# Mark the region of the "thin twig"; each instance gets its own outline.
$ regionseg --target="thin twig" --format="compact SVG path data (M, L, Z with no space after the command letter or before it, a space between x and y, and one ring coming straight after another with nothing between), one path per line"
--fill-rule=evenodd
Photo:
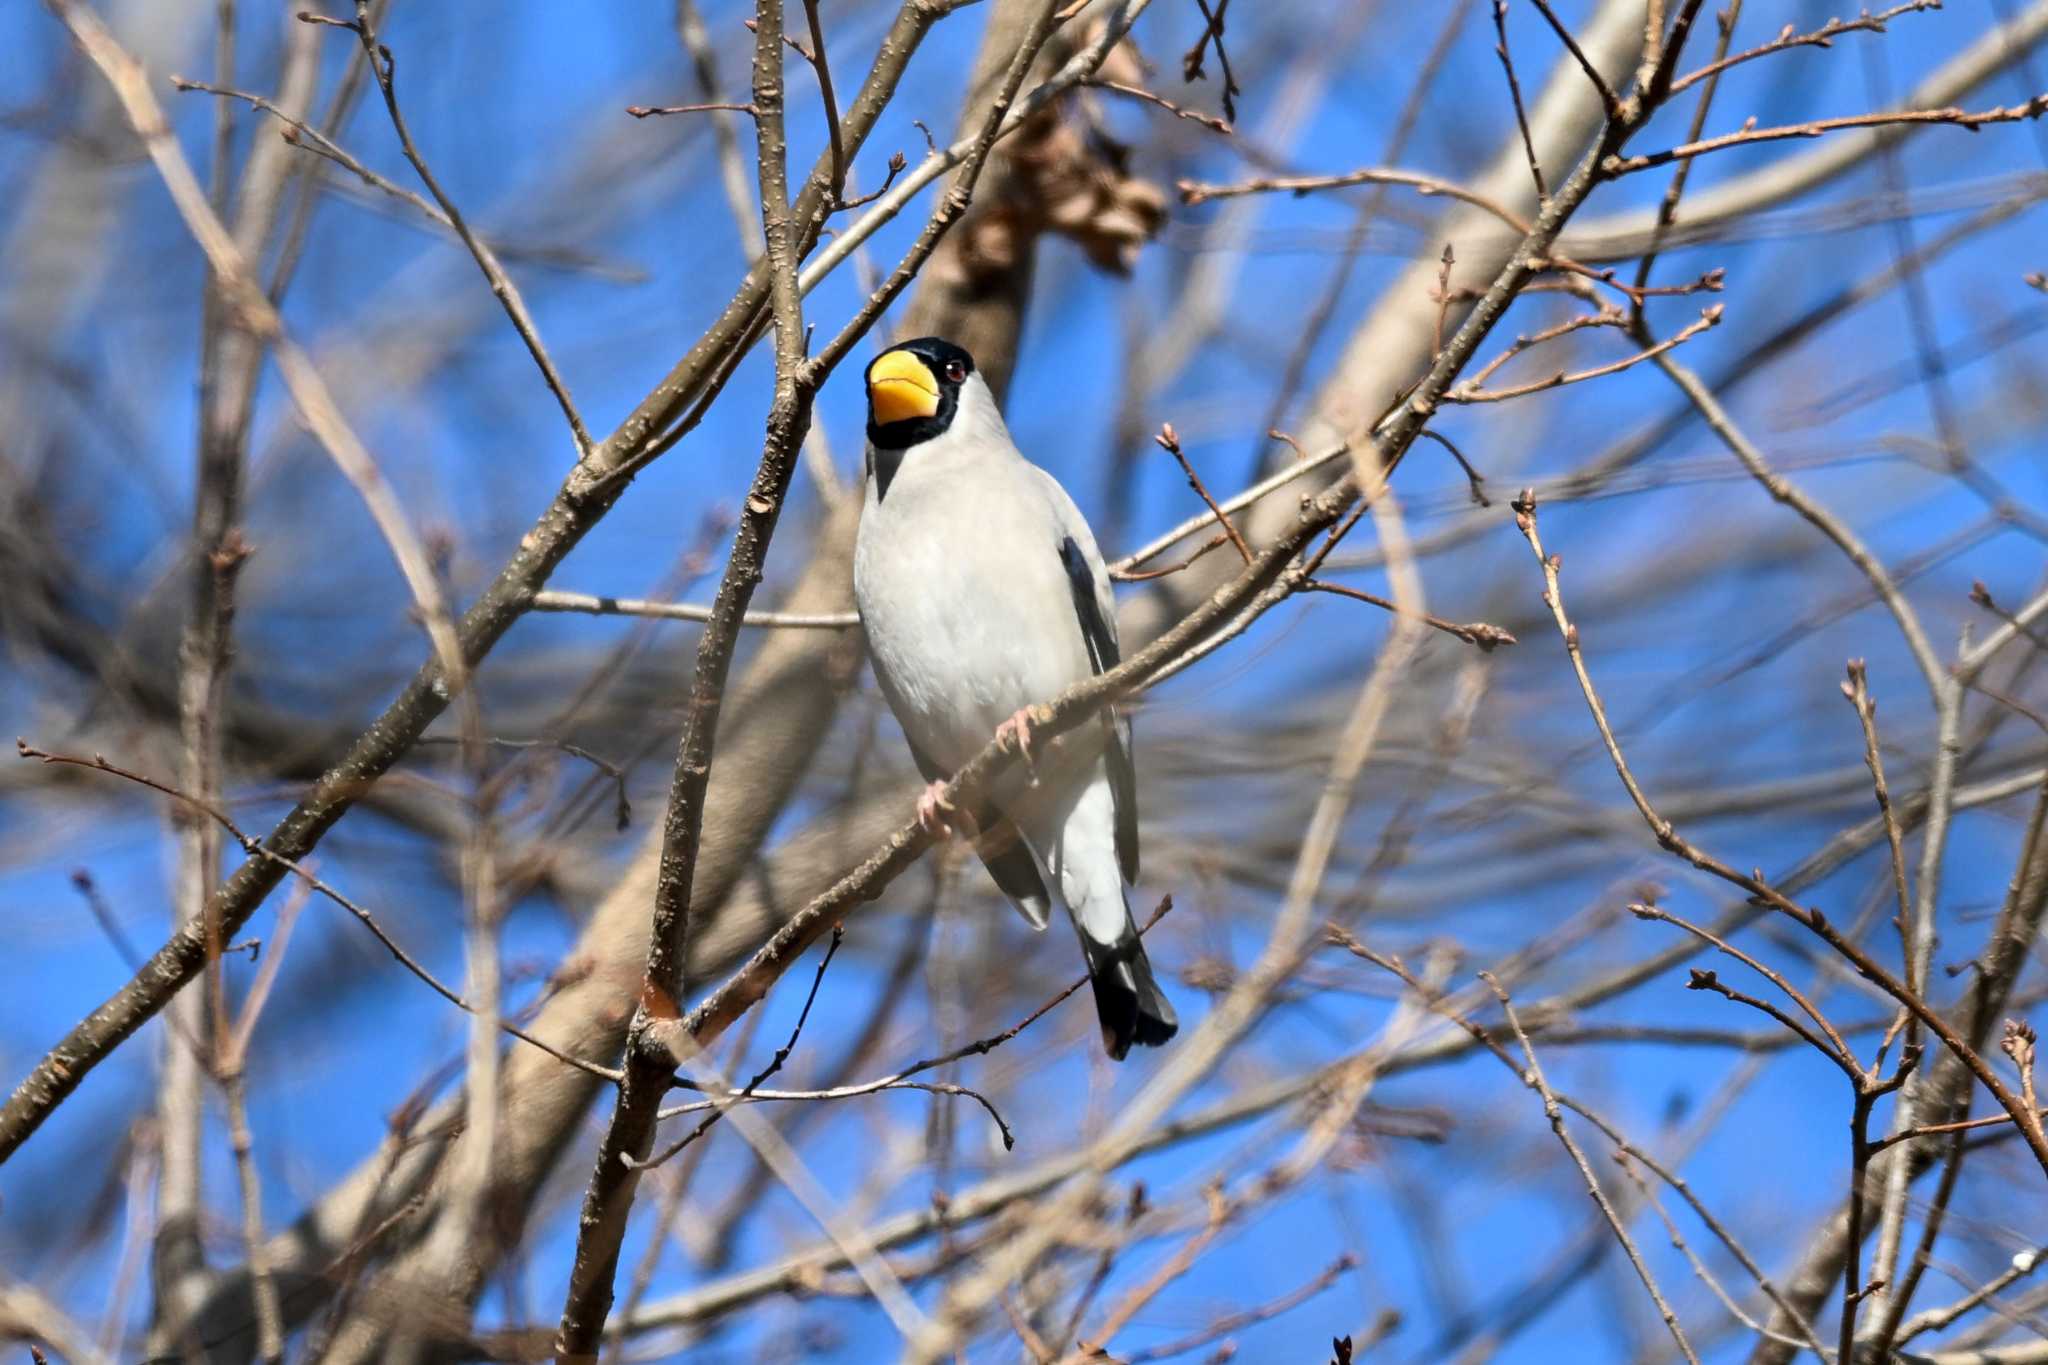
M1230 536L1219 531L1186 557L1169 565L1153 569L1141 569L1113 566L1109 568L1109 575L1114 582L1143 582L1171 576L1189 568L1211 551L1230 543Z
M1942 0L1908 0L1876 14L1867 11L1852 19L1832 18L1815 30L1798 32L1788 23L1773 40L1733 55L1719 55L1712 61L1672 82L1667 93L1674 96L1700 81L1717 77L1731 67L1801 46L1830 47L1835 36L1858 31L1883 33L1891 19L1910 13L1942 8Z
M1055 1349L1048 1351L1041 1359L1052 1361L1060 1359L1078 1335L1082 1323L1108 1280L1118 1254L1123 1248L1122 1242L1114 1241L1102 1248L1081 1291L1073 1297L1064 1328L1057 1336ZM1128 1231L1148 1209L1146 1186L1140 1181L1133 1181L1123 1211L1123 1226Z
M1429 626L1488 652L1502 644L1511 645L1519 643L1513 634L1499 627L1483 622L1460 624L1426 613L1418 618ZM1317 579L1308 579L1303 582L1304 589L1348 597L1399 614L1401 609L1391 600L1366 591Z
M1902 833L1892 804L1875 723L1876 704L1868 692L1867 669L1863 659L1852 659L1847 666L1848 680L1841 689L1857 713L1864 740L1865 762L1871 773L1876 803L1885 831L1897 905L1895 925L1901 941L1902 961L1915 961L1911 900L1908 886ZM1916 1020L1909 1025L1908 1043L1917 1041L1918 1027Z
M1560 21L1546 0L1530 0L1555 32L1598 94L1610 122L1620 121L1624 113L1621 102L1610 85L1587 56L1568 27Z
M1507 0L1493 0L1493 15L1497 36L1495 51L1505 73L1516 121L1539 203L1547 201L1549 194L1529 127L1519 81L1510 54L1506 28Z
M1440 257L1439 271L1434 291L1436 309L1431 356L1432 364L1442 354L1447 321L1452 302L1450 279L1456 261L1453 243L1446 241ZM1290 445L1300 454L1298 445L1291 441Z
M2034 620L2040 616L2044 603L2048 603L2048 593L2038 597L2024 610L2025 614L2016 614L2003 608L1993 597L1982 581L1973 581L1969 595L1972 602L1999 618L2005 624L2001 636L1990 637L1970 652L1969 662L1973 664L1979 659L1986 659L2006 642L2014 638L2025 637L2036 649L2048 650L2048 638L2034 632L2031 627ZM1968 668L1968 678L1973 680L1978 668Z
M94 770L144 786L181 803L220 824L250 858L269 860L303 881L309 888L347 911L363 924L399 963L431 989L467 1014L477 1012L462 995L446 985L385 931L374 915L297 861L288 858L251 837L222 810L168 784L113 763L96 753L90 759L40 750L17 737L17 754L24 759ZM506 1020L499 1020L499 1027L508 1034L581 1071L615 1083L621 1078L618 1070L572 1056Z
M1145 1362L1166 1359L1194 1350L1219 1338L1282 1315L1318 1296L1359 1263L1356 1254L1347 1251L1301 1286L1263 1305L1223 1316L1193 1334L1120 1355L1126 1365L1141 1365Z
M724 1109L732 1103L746 1102L760 1094L763 1083L778 1073L796 1047L815 1001L826 972L843 942L843 928L835 927L817 968L799 1015L785 1044L776 1051L767 1065L755 1074L742 1089L729 1095L721 1093L717 1099L700 1106L690 1106L662 1111L659 1117L665 1119L706 1106L714 1110L691 1133L655 1157L636 1163L639 1168L646 1169L664 1164L707 1133ZM678 1077L671 1084L684 1084ZM692 1082L689 1088L702 1088Z
M934 150L853 223L839 230L830 242L808 257L799 277L800 292L808 294L824 277L855 252L907 205L911 198L946 172L978 163L987 153L979 149L985 140L999 140L1027 124L1061 94L1094 75L1115 45L1121 41L1152 0L1120 0L1090 41L1065 62L1061 69L1021 99L1012 98L995 131L965 136L945 147ZM942 215L948 224L965 208L947 209L942 203ZM901 289L900 283L881 301L884 307Z
M1882 111L1814 120L1804 123L1760 128L1749 126L1734 133L1683 144L1658 152L1627 157L1611 156L1601 164L1602 174L1617 176L1731 148L1787 139L1818 138L1830 133L1850 129L1912 125L1948 125L1971 131L1990 125L2036 119L2048 111L2048 93L2042 93L2021 104L1973 111L1954 106L1940 108Z
M402 115L395 88L395 55L389 46L379 41L372 27L369 0L355 0L356 20L348 28L355 32L378 85L402 151L480 269L558 403L571 430L579 460L587 457L594 445L564 381L541 338L522 297L489 246L471 230L454 201L446 194L418 149Z
M856 1272L871 1297L906 1339L914 1339L927 1322L924 1316L904 1288L899 1277L861 1226L845 1221L834 1208L832 1199L800 1156L775 1127L766 1123L744 1106L734 1106L728 1114L733 1127L826 1234Z
M1680 1324L1635 1245L1624 1222L1598 1182L1590 1164L1565 1125L1556 1095L1551 1090L1526 1032L1508 994L1491 972L1482 971L1479 975L1495 993L1527 1063L1522 1082L1539 1095L1553 1131L1581 1173L1589 1193L1612 1230L1652 1300L1682 1356L1693 1365L1700 1363Z
M829 67L824 35L818 11L818 0L802 0L811 39L811 51L806 55L818 81L832 159L832 173L828 203L838 204L842 201L849 168L843 143L839 113Z
M576 744L556 738L543 738L519 740L486 736L479 741L488 747L519 751L551 750L580 759L595 768L612 786L614 794L614 810L616 829L622 832L631 826L631 809L627 786L628 773L625 767L611 762ZM451 736L425 736L418 742L422 745L458 745L468 742L464 738Z
M1130 1290L1094 1331L1089 1334L1065 1360L1064 1365L1077 1365L1107 1356L1107 1343L1148 1303L1171 1282L1187 1272L1198 1258L1221 1233L1233 1211L1231 1203L1225 1199L1218 1179L1203 1191L1209 1212L1203 1226L1155 1270L1153 1274Z
M1195 110L1191 110L1144 88L1101 77L1093 77L1081 82L1082 87L1104 90L1147 103L1171 113L1177 118L1195 122L1225 136L1233 135L1235 130L1229 121Z
M1492 375L1519 355L1538 346L1588 328L1626 326L1626 319L1615 306L1609 305L1595 313L1575 315L1535 333L1517 335L1511 344L1475 371L1460 387L1477 390Z
M326 158L351 173L368 186L409 205L438 225L452 230L453 225L445 211L421 195L394 182L371 169L308 121L290 115L264 96L220 85L174 76L171 80L172 87L182 92L199 92L244 102L260 112L268 114L285 125L280 135L287 144Z
M247 1114L246 1058L254 1029L278 970L291 929L306 893L302 884L300 893L281 907L266 957L243 1003L237 1022L230 1028L224 1016L216 1021L214 1077L222 1092L229 1139L241 1199L244 1260L255 1308L258 1358L267 1362L282 1361L286 1335L277 1281L272 1272L264 1231L260 1184Z
M543 612L618 615L701 622L710 621L713 608L709 605L661 602L545 589L533 595L530 609ZM857 612L797 613L749 609L740 621L744 627L843 630L857 627L860 623Z
M1172 424L1164 422L1154 439L1156 444L1169 453L1180 466L1190 485L1222 526L1224 533L1237 550L1243 562L1249 565L1254 557L1252 551L1234 524L1219 506L1184 453Z
M2015 1254L2006 1270L1952 1303L1917 1314L1902 1326L1893 1344L1900 1346L1925 1332L1942 1330L1976 1308L1986 1303L2048 1261L2048 1247L2036 1247Z
M1998 1114L1946 1123L1931 1124L1909 1129L1901 1129L1874 1141L1872 1150L1882 1150L1891 1146L1929 1136L1970 1132L2008 1124L2013 1121L2010 1115ZM2048 1112L2037 1108L2036 1113L2048 1116Z
M1006 1151L1013 1146L1013 1134L992 1102L975 1090L953 1085L937 1086L913 1082L910 1078L971 1056L984 1056L1011 1040L1080 990L1089 980L1085 974L1061 989L1009 1028L912 1063L876 1080L850 1083L824 1089L805 1091L766 1092L752 1087L736 1098L768 1100L829 1100L855 1097L897 1088L913 1088L948 1094L964 1095L978 1101L996 1123ZM1163 898L1138 931L1141 938L1174 907L1171 895ZM693 1104L662 1111L663 1119L703 1109L704 1105ZM675 1153L671 1151L663 1154L662 1161ZM698 1136L694 1134L676 1149Z
M359 494L390 549L423 616L450 696L464 689L467 671L448 607L429 558L374 459L355 434L310 358L291 340L276 309L259 286L243 252L212 209L151 90L146 69L116 41L98 17L72 0L46 0L115 92L187 226L217 276L227 303L240 314L239 325L270 344L290 395L316 438Z
M1661 848L1739 889L1815 933L1861 975L1916 1015L2013 1118L2044 1174L2048 1174L2048 1138L2041 1121L1992 1070L1981 1055L1917 991L1901 981L1817 911L1802 907L1756 873L1744 874L1688 842L1653 806L1625 760L1584 662L1577 629L1566 615L1558 582L1559 560L1543 551L1537 531L1533 495L1525 491L1515 504L1516 523L1541 564L1546 586L1544 596L1560 632L1581 691L1619 780Z
M1716 304L1703 310L1699 318L1671 336L1620 360L1575 372L1559 371L1544 379L1500 389L1480 389L1477 378L1460 384L1445 394L1442 402L1472 404L1503 401L1612 375L1658 357L1719 324L1724 314L1724 305Z
M189 545L185 558L188 603L178 655L177 706L180 781L204 800L218 803L224 784L223 708L232 668L237 581L250 549L240 527L246 475L246 433L228 418L227 371L235 354L254 347L239 331L218 275L209 264L202 285L199 372L199 421ZM207 949L202 989L175 1000L169 1012L170 1032L155 1106L161 1155L152 1271L157 1284L150 1348L158 1353L178 1344L207 1288L209 1275L202 1238L205 1107L202 1082L209 1069L218 1081L227 993L222 961L226 945L208 895L219 874L221 851L219 827L174 805L169 812L177 849L174 924L202 935ZM230 222L234 115L230 103L216 100L208 198L212 211L224 224ZM234 0L215 4L214 75L223 84L236 78L236 8ZM282 1354L274 1317L260 1317L259 1352L268 1364ZM277 1307L271 1284L268 1308ZM241 1096L228 1094L231 1110Z
M1446 437L1432 428L1424 427L1419 435L1431 440L1446 450L1458 464L1467 481L1470 503L1481 508L1491 507L1493 503L1484 490L1484 478L1476 470L1471 462L1458 447Z
M1838 1030L1805 993L1791 984L1781 973L1717 935L1649 902L1634 902L1628 908L1636 918L1672 924L1740 962L1768 980L1798 1005L1825 1037L1819 1036L1771 1002L1747 995L1723 983L1713 971L1692 969L1686 989L1712 992L1765 1013L1830 1060L1854 1082L1862 1077L1862 1068Z
M736 121L720 110L711 119L723 193L735 223L746 262L750 267L762 256L764 244L736 128ZM700 95L707 101L720 102L721 87L715 54L708 34L694 0L676 0L676 25L681 43L689 55ZM752 115L752 105L746 105L745 111Z
M753 104L718 101L707 101L698 103L664 106L630 105L625 107L625 112L636 119L716 111L723 111L744 113L750 116L758 116L758 111Z
M1230 0L1217 0L1213 12L1207 0L1195 0L1205 22L1204 30L1183 58L1183 81L1193 82L1204 77L1204 55L1212 39L1223 74L1222 102L1226 117L1234 122L1236 118L1235 97L1241 92L1234 78L1224 43L1225 13Z
M1637 265L1634 283L1639 290L1647 285L1665 238L1675 220L1678 207L1689 181L1693 163L1689 159L1678 163L1659 203L1649 241ZM1695 105L1686 136L1686 141L1697 141L1702 136L1705 123L1720 86L1720 74L1718 70L1707 77L1705 87ZM1731 0L1727 7L1718 13L1715 61L1727 55L1742 8L1742 0ZM1638 299L1633 306L1638 317L1642 314L1643 302ZM1668 61L1660 64L1665 72L1671 69ZM1659 102L1670 99L1668 88ZM1649 54L1646 50L1645 65L1652 65Z
M878 188L868 193L842 199L838 205L839 210L844 211L863 206L879 199L889 192L898 177L906 170L907 162L902 152L893 152L887 164L884 180ZM817 435L817 428L813 428L813 437ZM861 267L865 268L865 257Z
M1266 176L1226 185L1182 179L1176 186L1184 205L1193 206L1209 201L1253 194L1281 192L1298 196L1317 191L1367 184L1397 186L1412 189L1425 197L1442 196L1478 207L1517 231L1526 232L1530 224L1511 209L1456 182L1436 176L1394 168L1367 168L1338 174L1316 175Z

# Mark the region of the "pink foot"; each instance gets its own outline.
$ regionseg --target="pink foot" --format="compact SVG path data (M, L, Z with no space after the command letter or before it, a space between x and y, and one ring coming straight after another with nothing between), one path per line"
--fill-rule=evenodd
M1023 759L1028 769L1036 776L1035 761L1031 749L1031 739L1032 725L1029 717L1030 707L1020 709L996 728L995 737L999 744L1014 749Z
M944 795L946 784L943 780L931 782L918 799L916 806L917 820L926 833L943 840L953 836L960 813Z

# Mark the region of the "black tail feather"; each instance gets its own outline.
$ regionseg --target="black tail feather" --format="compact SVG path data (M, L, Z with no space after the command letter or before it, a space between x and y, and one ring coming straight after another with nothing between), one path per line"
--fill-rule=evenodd
M1177 1033L1177 1016L1156 980L1136 929L1128 928L1114 944L1099 944L1083 933L1081 939L1096 1002L1105 1050L1113 1060L1123 1060L1133 1043L1144 1046L1161 1046Z

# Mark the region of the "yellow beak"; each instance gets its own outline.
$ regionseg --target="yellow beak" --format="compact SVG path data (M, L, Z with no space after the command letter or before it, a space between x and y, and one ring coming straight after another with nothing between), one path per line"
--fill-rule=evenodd
M934 416L939 406L939 386L928 366L912 352L894 349L882 355L869 367L867 379L872 420L878 427L900 421Z

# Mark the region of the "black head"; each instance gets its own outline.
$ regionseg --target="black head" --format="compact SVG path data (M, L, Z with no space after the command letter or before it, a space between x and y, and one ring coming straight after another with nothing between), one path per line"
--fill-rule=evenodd
M957 411L961 389L976 368L972 356L962 348L939 337L923 337L897 344L869 365L866 375L869 414L866 434L876 450L899 451L947 432Z

